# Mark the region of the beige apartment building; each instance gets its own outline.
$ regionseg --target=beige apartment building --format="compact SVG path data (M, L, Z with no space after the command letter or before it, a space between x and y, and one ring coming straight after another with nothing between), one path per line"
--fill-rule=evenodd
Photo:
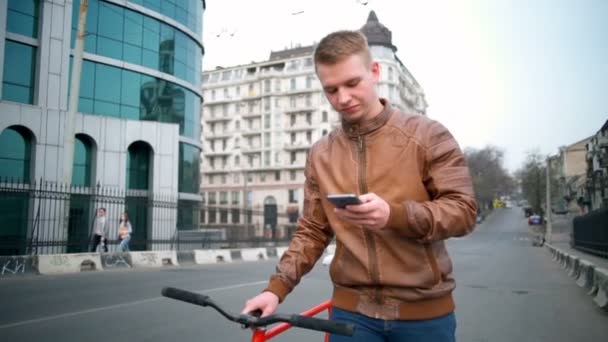
M211 229L221 236L233 235L236 229L239 237L264 236L273 235L279 237L288 235L289 213L293 224L301 209L303 197L304 169L307 154L313 143L339 125L338 116L327 101L315 73L312 56L314 49L313 45L271 52L268 61L215 69L203 72L202 137L203 147L201 167L201 192L204 200L201 212L201 229ZM424 115L427 107L423 90L396 54L397 49L392 43L391 31L381 24L372 10L361 31L367 36L374 58L381 64L381 79L378 86L379 94L403 111Z

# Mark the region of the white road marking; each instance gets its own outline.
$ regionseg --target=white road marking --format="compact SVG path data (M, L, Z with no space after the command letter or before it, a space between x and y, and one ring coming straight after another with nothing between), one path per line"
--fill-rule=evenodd
M147 303L166 298L159 295L159 297L150 298L142 300L135 301L107 306L90 309L67 313L45 317L34 319L21 321L2 325L0 325L0 329L4 329L35 323L75 316L85 314L120 308L136 305ZM214 292L232 289L263 284L267 283L267 281L255 281L257 282L244 283L208 289L195 291L205 293Z

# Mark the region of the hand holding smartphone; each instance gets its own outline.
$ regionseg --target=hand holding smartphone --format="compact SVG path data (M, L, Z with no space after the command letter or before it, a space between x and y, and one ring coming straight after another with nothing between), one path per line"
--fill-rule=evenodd
M347 205L358 205L363 203L358 197L357 195L353 194L329 194L331 195L327 195L327 199L338 208L344 209Z

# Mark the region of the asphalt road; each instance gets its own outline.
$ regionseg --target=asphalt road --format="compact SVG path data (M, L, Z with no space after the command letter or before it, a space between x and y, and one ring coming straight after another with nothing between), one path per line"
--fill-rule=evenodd
M156 270L131 270L52 276L33 276L0 280L0 341L215 341L250 341L249 331L223 319L214 311L160 297L160 289L165 286L174 286L205 293L230 310L238 312L246 299L261 292L277 260L262 262L223 264ZM455 293L457 306L458 340L474 342L489 341L557 341L605 341L608 337L608 315L595 306L590 297L554 262L546 249L532 246L525 219L518 208L499 210L487 218L471 236L449 240L448 247L452 256L458 286ZM318 265L279 308L282 313L299 312L328 298L331 292L326 266ZM322 334L293 329L278 337L276 341L322 341Z

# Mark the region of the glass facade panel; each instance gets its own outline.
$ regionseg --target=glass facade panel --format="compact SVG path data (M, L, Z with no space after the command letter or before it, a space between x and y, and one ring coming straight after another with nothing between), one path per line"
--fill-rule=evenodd
M164 72L185 80L198 87L200 83L202 50L194 39L170 25L161 22L155 19L117 5L97 0L90 0L87 18L87 34L85 38L85 51L111 58L122 60ZM72 27L72 48L74 45L78 20L79 0L75 0L73 4ZM163 2L163 8L156 8L154 3L152 9L169 16L163 11L164 6L168 12L175 13L174 8L180 7L175 2L168 0ZM189 6L184 2L182 6ZM198 5L202 7L199 0Z
M199 36L200 36L202 28L202 0L130 0L130 2L138 4L169 17L178 22L184 25L194 32Z
M18 102L33 104L36 54L36 48L28 45L6 40L3 73L3 80L2 99Z
M78 135L74 139L74 154L73 161L72 180L72 184L78 186L91 186L91 172L92 150L92 145L88 138Z
M177 229L180 230L195 230L200 228L200 202L194 201L182 200L178 200L178 206Z
M192 145L180 143L179 147L179 169L178 188L180 192L199 194L200 164L200 149Z
M8 0L7 17L7 21L6 28L8 32L19 34L34 38L37 38L38 34L38 26L39 0Z
M15 128L8 128L0 133L0 179L10 179L24 183L29 183L30 179L30 167L31 153L32 149L30 135Z
M139 120L146 120L179 124L181 135L199 139L200 129L199 120L201 103L200 97L192 91L170 82L135 72L103 64L84 60L83 65L79 108L79 112Z
M149 190L149 175L150 165L151 151L148 145L142 142L135 142L129 146L128 150L127 167L127 189L144 190Z

